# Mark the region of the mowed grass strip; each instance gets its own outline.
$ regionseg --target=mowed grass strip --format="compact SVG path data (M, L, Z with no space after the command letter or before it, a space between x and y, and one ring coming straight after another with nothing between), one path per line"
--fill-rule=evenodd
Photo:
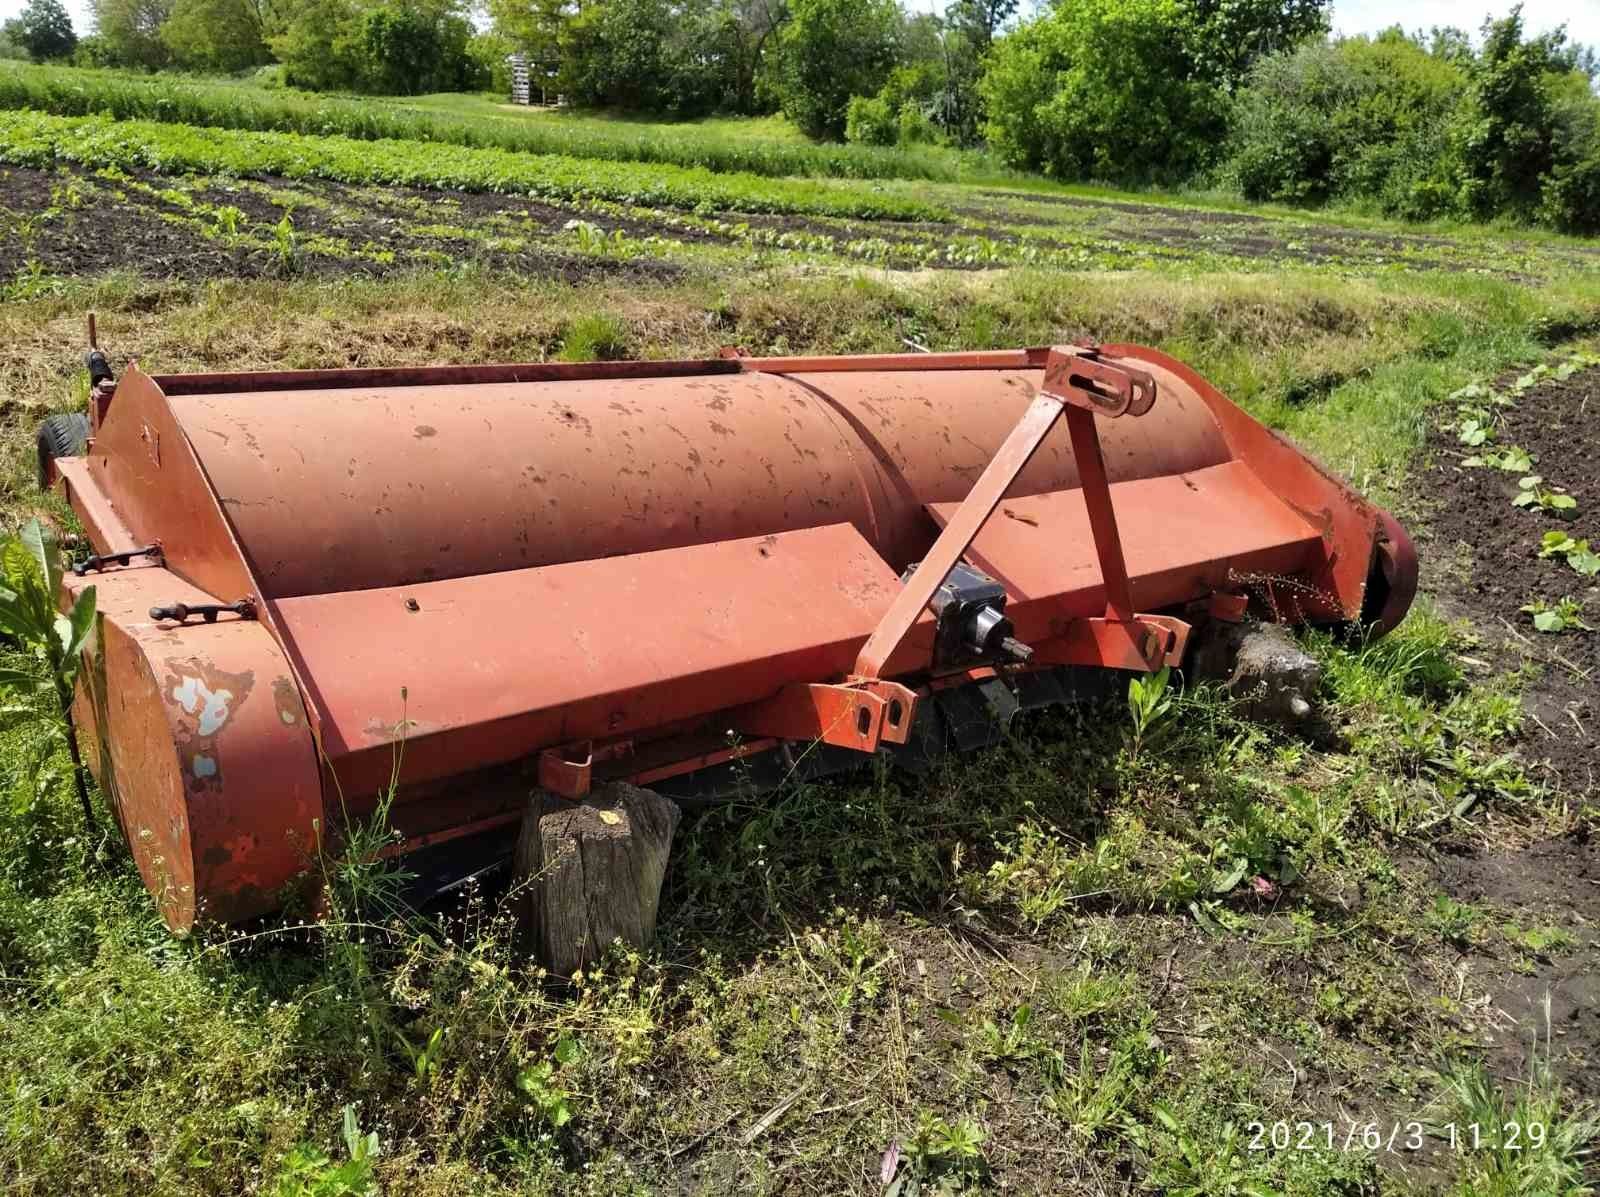
M24 110L0 112L0 162L43 168L61 159L92 168L148 169L163 174L203 173L251 177L318 178L356 184L382 184L525 195L558 200L602 199L644 206L694 211L833 215L872 220L944 220L950 214L932 205L875 190L871 186L819 180L775 180L749 174L719 174L702 168L616 162L389 139L363 140L345 137L203 128L146 121L120 121L102 116L64 117Z
M0 109L35 109L57 115L101 115L216 128L346 136L362 140L410 140L603 160L659 163L765 176L812 176L857 179L896 178L951 181L978 173L993 179L1011 175L979 155L934 147L895 148L811 143L803 139L737 135L723 122L634 122L520 111L496 112L490 103L466 96L443 96L420 102L330 96L262 89L245 84L152 78L109 71L0 63Z

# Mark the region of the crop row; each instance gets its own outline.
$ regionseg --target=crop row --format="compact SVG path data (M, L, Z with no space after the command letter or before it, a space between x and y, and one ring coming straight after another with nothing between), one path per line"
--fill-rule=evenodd
M107 71L0 63L0 109L28 108L57 115L103 115L206 127L429 142L616 161L649 162L759 175L954 180L961 172L961 155L932 148L899 149L742 138L689 125L664 128L561 118L504 118L450 113L382 101L267 90L234 85L124 76Z
M753 175L716 173L704 169L607 161L385 139L366 141L342 137L200 128L146 121L121 121L102 116L64 117L22 110L0 112L0 162L44 167L59 159L94 168L146 169L163 174L203 173L250 177L318 178L365 185L399 185L521 195L558 200L598 198L647 207L684 209L706 215L719 211L847 216L864 219L944 220L949 214L918 201L880 193L869 184L844 184L821 180L775 180Z

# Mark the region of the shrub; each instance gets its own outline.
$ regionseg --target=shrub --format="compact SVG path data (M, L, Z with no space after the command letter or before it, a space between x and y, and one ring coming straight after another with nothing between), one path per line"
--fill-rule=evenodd
M1224 175L1249 199L1294 202L1338 200L1374 203L1387 214L1416 220L1449 215L1534 220L1566 232L1600 231L1600 106L1579 53L1566 46L1559 31L1524 41L1519 9L1486 27L1484 48L1478 55L1461 39L1436 35L1428 49L1396 28L1373 37L1314 43L1260 60L1235 103Z
M1597 132L1587 156L1581 160L1557 165L1545 181L1538 216L1541 221L1561 231L1583 235L1600 234L1600 132Z
M850 143L885 146L895 144L898 138L898 124L890 103L883 94L872 97L853 96L846 109L845 140Z
M1317 41L1259 61L1235 104L1225 174L1249 199L1317 203L1333 198L1379 199L1388 210L1427 208L1429 216L1454 202L1448 167L1451 124L1467 80L1461 70L1393 30L1372 39L1362 37L1331 43Z
M898 142L902 145L929 144L935 143L940 135L938 129L921 104L909 103L902 107L897 120Z

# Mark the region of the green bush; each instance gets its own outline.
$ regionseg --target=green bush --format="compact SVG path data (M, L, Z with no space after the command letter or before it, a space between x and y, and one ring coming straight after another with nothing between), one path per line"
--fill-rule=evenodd
M1600 130L1596 130L1586 158L1556 165L1544 183L1538 215L1541 222L1562 231L1584 235L1600 235Z
M941 63L922 61L895 67L875 97L852 97L846 112L845 139L852 143L886 146L898 144L902 146L938 143L941 132L930 113L939 109L947 94L947 79Z
M1456 216L1534 220L1565 232L1600 232L1600 103L1576 53L1557 32L1524 41L1519 10L1486 26L1484 48L1477 54L1462 40L1437 35L1427 48L1398 30L1330 43L1321 40L1260 60L1234 104L1227 159L1221 175L1250 199L1302 203L1340 201L1374 205L1386 214L1411 219Z
M1430 54L1395 30L1378 37L1307 43L1290 52L1264 58L1255 66L1235 105L1225 174L1248 199L1300 203L1342 198L1378 199L1391 211L1449 206L1452 198L1448 183L1451 124L1466 86L1465 74L1454 63Z
M939 135L938 128L920 104L910 103L901 108L897 121L898 142L902 145L931 144L937 142Z
M1194 74L1192 50L1193 32L1189 10L1177 0L1059 0L1049 12L996 44L979 88L988 110L984 128L990 144L1008 164L1060 177L1128 182L1185 180L1207 164L1225 129L1225 102L1222 88Z
M898 139L898 122L889 100L881 94L873 97L854 96L849 102L846 112L845 139L849 143L885 146L895 144Z

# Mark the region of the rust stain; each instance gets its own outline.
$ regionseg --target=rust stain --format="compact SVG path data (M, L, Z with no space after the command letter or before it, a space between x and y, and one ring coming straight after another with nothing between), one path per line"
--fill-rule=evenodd
M292 679L286 676L281 676L274 680L272 687L274 700L280 722L287 726L293 726L301 722L303 709L298 691Z

